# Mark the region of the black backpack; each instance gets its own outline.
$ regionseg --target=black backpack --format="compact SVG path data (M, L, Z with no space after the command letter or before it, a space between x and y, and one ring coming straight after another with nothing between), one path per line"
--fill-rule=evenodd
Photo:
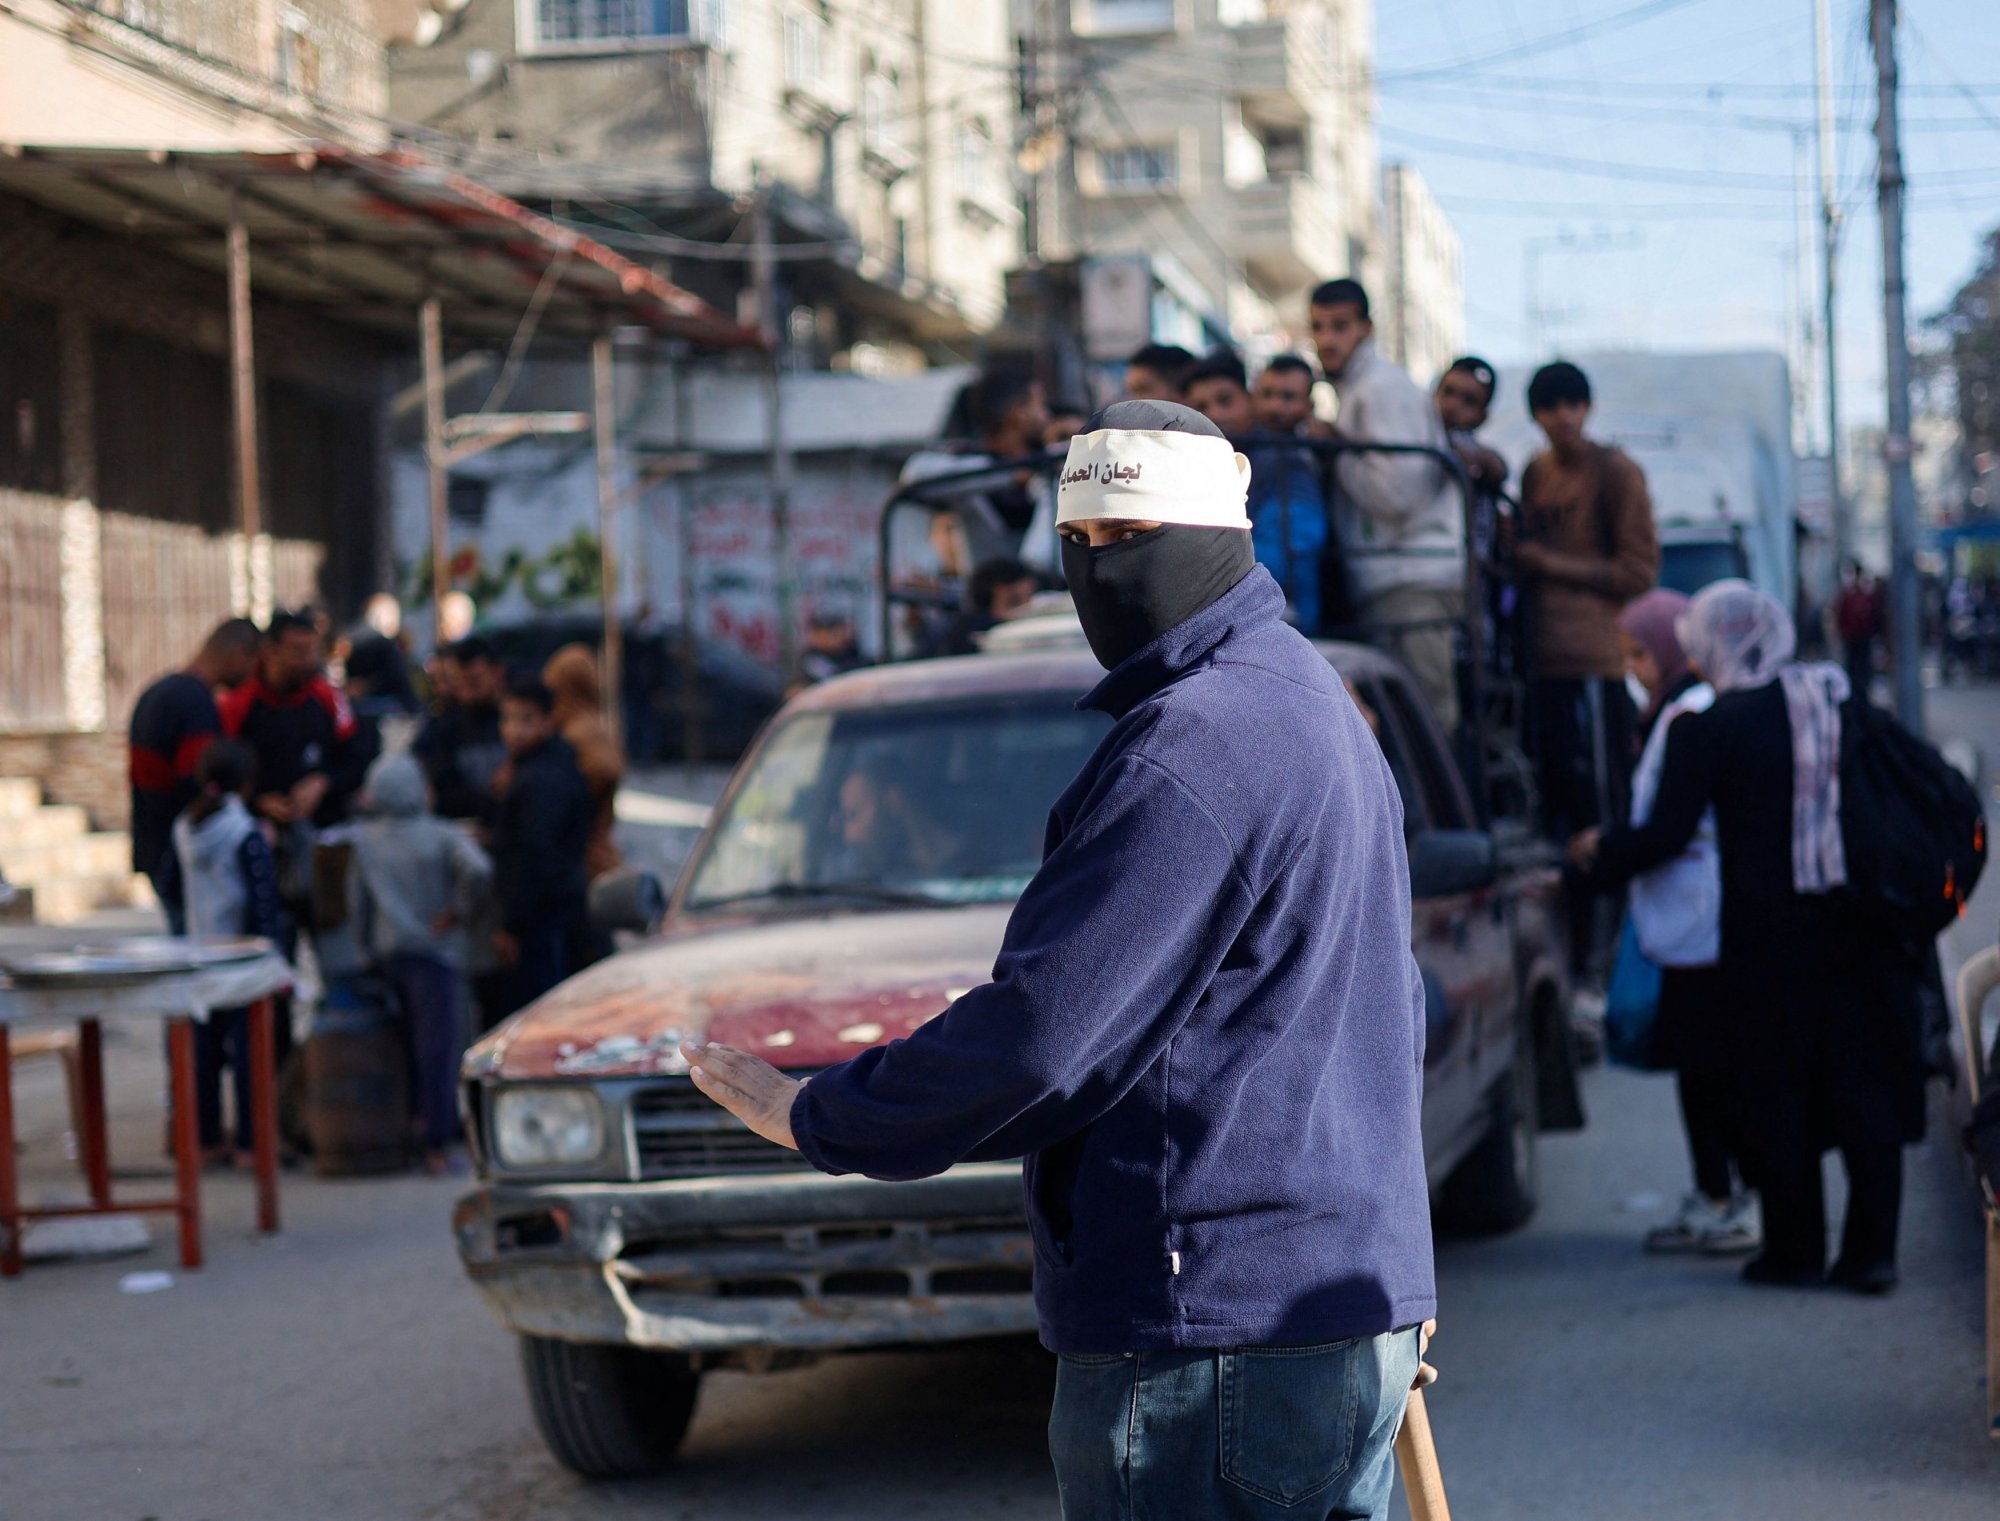
M1922 944L1934 938L1963 914L1985 863L1987 850L1984 812L1978 792L1934 747L1908 731L1886 712L1856 696L1842 706L1842 831L1851 889L1864 900L1885 910L1895 924Z

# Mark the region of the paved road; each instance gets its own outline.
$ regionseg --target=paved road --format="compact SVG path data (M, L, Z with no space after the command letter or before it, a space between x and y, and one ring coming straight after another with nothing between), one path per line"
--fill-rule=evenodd
M763 1379L721 1374L706 1385L681 1471L656 1483L592 1489L553 1467L534 1436L508 1344L460 1279L444 1227L455 1185L424 1180L290 1182L285 1235L255 1240L248 1187L227 1177L212 1188L211 1267L151 1296L121 1294L119 1278L134 1267L172 1267L166 1244L127 1262L43 1266L0 1288L0 1514L8 1521L551 1521L1054 1517L1042 1436L1051 1372L1033 1348L857 1358ZM1501 1240L1440 1243L1443 1383L1432 1406L1458 1514L1484 1521L1792 1516L1987 1521L2000 1511L2000 1450L1980 1434L1978 1242L1974 1217L1943 1131L1910 1158L1902 1293L1886 1301L1742 1289L1727 1264L1646 1259L1637 1237L1685 1176L1668 1083L1602 1070L1588 1077L1591 1129L1544 1144L1545 1205L1530 1228ZM112 1050L118 1155L157 1171L157 1056L141 1043ZM74 1187L60 1155L60 1098L53 1072L28 1070L20 1082L33 1187ZM1976 735L2000 759L2000 702L1990 693L1937 695L1938 729ZM1989 937L2000 909L1996 875L1955 948Z

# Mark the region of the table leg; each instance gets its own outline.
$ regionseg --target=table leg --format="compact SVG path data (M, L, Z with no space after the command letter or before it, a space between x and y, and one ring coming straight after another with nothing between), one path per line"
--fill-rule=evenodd
M278 1174L279 1153L275 1020L273 1000L266 998L254 1004L249 1013L249 1059L252 1066L250 1084L259 1230L267 1233L279 1230Z
M8 1028L0 1022L0 1276L10 1277L18 1275L22 1268L20 1241L21 1221L19 1207L16 1147L11 1085L11 1054Z
M107 1113L103 1070L101 1022L96 1017L78 1021L79 1109L79 1147L92 1203L107 1209L111 1203L111 1187Z
M181 1261L183 1268L191 1270L202 1267L200 1177L201 1155L197 1114L195 1036L193 1019L181 1016L170 1023L171 1076L173 1103L172 1125L174 1138Z

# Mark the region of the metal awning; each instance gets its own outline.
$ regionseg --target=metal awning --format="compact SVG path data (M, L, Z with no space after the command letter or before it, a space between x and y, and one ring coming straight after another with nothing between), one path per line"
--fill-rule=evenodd
M285 153L205 152L0 144L0 189L90 224L132 236L220 274L227 270L227 232L236 220L247 237L257 291L407 340L417 308L434 297L453 331L503 338L514 331L531 299L539 304L538 331L546 336L591 337L614 325L645 324L662 334L717 348L762 347L759 336L654 270L447 167L404 152L367 152L323 143Z

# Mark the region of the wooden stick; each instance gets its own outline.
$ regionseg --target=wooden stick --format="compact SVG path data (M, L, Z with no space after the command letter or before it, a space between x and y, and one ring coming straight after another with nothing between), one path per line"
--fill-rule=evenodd
M1412 1521L1450 1521L1450 1513L1422 1390L1414 1390L1409 1394L1404 1421L1395 1442L1395 1451Z

